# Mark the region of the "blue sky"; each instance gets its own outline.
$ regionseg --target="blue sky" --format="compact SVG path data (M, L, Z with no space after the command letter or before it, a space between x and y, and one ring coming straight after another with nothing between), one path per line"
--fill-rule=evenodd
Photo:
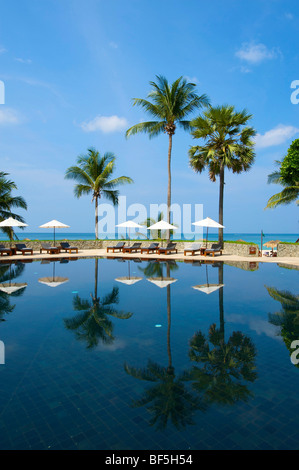
M291 103L291 83L299 78L299 55L298 48L299 8L297 0L204 1L200 0L173 1L101 0L0 0L0 79L5 83L5 104L0 105L0 167L18 184L18 191L28 202L28 211L21 212L29 226L27 232L38 231L38 226L54 218L68 224L72 232L92 232L94 228L94 211L89 198L74 199L73 182L64 180L65 170L76 162L76 157L92 146L102 152L111 151L117 155L116 176L126 175L133 178L135 184L121 188L121 194L127 196L127 203L158 204L167 202L167 160L168 140L165 134L151 140L144 134L125 139L125 131L134 124L148 119L141 109L132 106L133 97L145 98L156 75L163 75L171 82L182 75L197 84L197 91L208 95L213 105L230 104L239 109L246 108L253 116L251 123L257 131L255 164L250 172L239 175L226 174L224 220L227 232L280 232L298 233L298 207L294 204L269 211L263 210L269 197L280 190L279 185L267 185L267 175L274 170L274 161L283 158L292 140L299 137L299 106ZM180 204L203 204L204 215L218 220L218 198L219 184L210 182L207 173L195 174L188 164L188 149L194 142L189 134L177 130L173 140L172 179L172 202Z

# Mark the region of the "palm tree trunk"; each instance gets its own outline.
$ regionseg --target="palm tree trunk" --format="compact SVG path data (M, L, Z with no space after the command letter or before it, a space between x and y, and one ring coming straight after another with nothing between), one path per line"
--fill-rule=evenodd
M166 289L167 289L167 318L168 322L167 335L167 342L168 362L168 366L167 370L169 374L173 374L172 358L171 349L170 337L171 329L171 302L170 289L170 285L168 285ZM167 276L169 279L170 275L170 268L168 264L167 265Z
M219 294L219 306L220 326L220 331L222 336L223 342L224 340L224 313L223 294L223 287L222 287L218 290ZM222 261L218 269L218 282L219 284L223 284L223 270L224 266Z
M224 167L222 163L220 170L220 182L219 201L219 222L222 226L223 224L223 214L224 194ZM223 228L219 228L218 231L218 241L222 249L223 247Z
M171 223L170 218L171 198L171 163L172 143L172 136L173 135L169 134L169 140L168 159L168 183L167 202L167 221L169 224ZM167 240L169 243L170 237L170 230L168 230L167 233Z
M94 287L95 295L95 299L99 298L98 297L98 258L95 258L95 289Z
M98 238L98 197L95 197L95 234L97 240Z

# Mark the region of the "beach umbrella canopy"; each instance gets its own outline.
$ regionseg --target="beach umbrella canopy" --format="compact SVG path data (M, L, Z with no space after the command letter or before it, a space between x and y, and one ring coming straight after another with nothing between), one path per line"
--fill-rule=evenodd
M116 227L124 228L128 228L129 230L129 240L130 238L130 232L131 228L143 228L145 227L131 220L127 221L126 221L120 224L116 225Z
M192 288L200 291L205 293L206 294L210 294L218 290L225 285L223 284L201 284L203 285L192 286Z
M28 225L15 219L11 217L8 217L10 218L3 220L5 221L0 222L0 226L5 227L21 227L28 226Z
M10 295L17 291L26 287L27 285L27 283L4 283L6 284L1 283L0 286L0 290L5 293Z
M176 230L177 228L177 227L163 220L162 220L146 228L149 230Z
M269 247L267 248L272 248L272 252L273 254L273 250L281 241L279 240L271 240L269 241L265 243L264 242L264 246Z
M56 276L51 277L51 276L49 277L39 278L38 281L50 287L56 287L66 282L70 279L58 276Z
M166 230L177 229L177 227L163 220L162 220L146 228L149 230Z
M15 219L11 217L8 217L10 218L3 220L5 221L0 222L0 227L24 227L29 225Z
M52 276L45 277L41 278L38 279L39 282L49 286L50 287L56 287L66 282L68 282L69 278L57 276L55 274L55 261L53 264L53 271Z
M210 294L218 290L223 287L224 287L224 284L211 284L209 283L208 274L208 267L206 263L206 284L199 285L193 286L191 287L193 288L200 291L205 293L206 294Z
M208 229L211 228L225 228L225 227L212 219L208 217L204 219L193 223L192 224L194 225L203 227L207 227L207 233L206 244L207 246L208 236Z
M273 240L269 241L265 243L264 242L264 246L266 246L271 248L275 248L280 242L280 240Z
M115 280L118 282L120 282L127 285L132 285L142 280L142 277L131 276L130 271L130 261L128 261L128 276L116 278Z
M55 229L58 228L69 228L69 226L58 221L54 219L38 227L41 228L53 228L54 230L54 247L55 245Z
M178 280L170 277L170 278L155 277L157 278L148 278L147 280L152 283L153 283L157 286L161 288L164 288L173 283L177 281Z

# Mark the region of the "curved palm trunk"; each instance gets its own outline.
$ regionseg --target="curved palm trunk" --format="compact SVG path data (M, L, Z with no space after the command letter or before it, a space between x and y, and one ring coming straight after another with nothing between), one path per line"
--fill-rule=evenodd
M171 198L171 163L172 143L172 136L173 135L169 134L169 139L168 158L168 183L167 202L167 221L169 224L171 223L170 218ZM170 237L170 230L168 230L167 233L167 240L169 243Z
M223 224L223 215L224 195L224 167L222 163L220 170L220 181L219 200L219 222L222 226ZM223 247L223 228L219 228L218 231L218 241L222 249Z

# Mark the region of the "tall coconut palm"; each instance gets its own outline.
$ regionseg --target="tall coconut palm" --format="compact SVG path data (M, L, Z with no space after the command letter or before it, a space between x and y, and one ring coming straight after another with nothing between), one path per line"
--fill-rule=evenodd
M202 139L203 145L192 146L189 151L190 164L194 171L201 173L204 169L208 168L210 178L214 183L219 176L220 187L219 194L219 223L223 225L224 186L225 182L225 168L235 173L239 173L249 170L255 159L253 136L257 133L252 127L248 127L246 123L253 117L244 110L238 113L233 106L223 105L225 106L211 107L200 116L191 122L192 129L192 136L197 139ZM219 244L223 245L223 228L219 228Z
M170 219L171 197L171 166L172 144L173 136L178 126L185 130L190 130L190 122L186 119L193 111L209 104L209 100L205 94L198 96L195 91L195 84L187 82L182 76L176 80L170 85L165 77L161 76L156 76L157 82L150 82L152 89L148 95L148 100L134 98L134 105L140 106L155 120L140 123L133 126L127 130L126 135L128 137L140 133L147 133L150 138L155 137L162 133L168 134L168 180L167 203L167 222L171 223ZM168 231L168 240L170 236Z
M77 166L71 166L66 170L65 179L72 179L79 182L75 185L74 192L75 196L79 198L83 195L92 195L92 202L95 201L95 234L98 239L98 207L99 199L104 196L116 206L118 202L119 191L115 189L117 186L130 183L134 183L132 179L126 176L123 176L113 179L111 177L115 170L115 162L116 158L114 154L110 152L105 153L102 157L97 150L92 148L88 150L87 155L79 156L77 159Z
M10 175L4 172L0 172L0 222L10 217L12 217L20 222L24 222L24 218L12 211L16 208L27 209L27 205L23 197L19 196L13 196L12 194L13 190L18 190L17 185L6 177ZM12 227L1 227L1 230L12 239L14 234Z

